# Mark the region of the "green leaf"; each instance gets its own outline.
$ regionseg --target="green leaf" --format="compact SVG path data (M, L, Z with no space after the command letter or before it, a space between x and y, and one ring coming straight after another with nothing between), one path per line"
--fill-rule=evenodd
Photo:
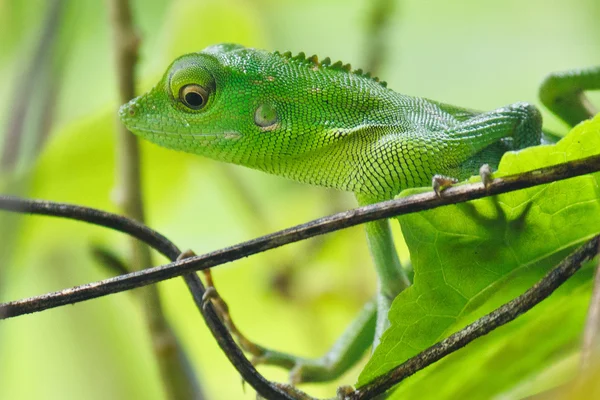
M591 263L572 278L549 298L521 317L510 323L477 340L402 383L389 399L443 399L501 398L518 399L525 398L552 387L566 383L577 375L579 364L578 351L581 345L581 335L589 302L595 263ZM521 286L522 292L527 288Z
M489 198L399 217L400 224L410 252L415 272L414 284L396 298L389 313L391 326L384 334L381 343L359 377L358 386L363 385L522 293L575 247L600 231L600 192L598 186L600 174L596 173ZM581 325L569 326L567 338L534 342L535 335L520 336L532 350L518 355L510 349L514 342L505 336L515 323L485 338L489 346L471 345L451 357L478 359L473 365L486 366L483 370L479 368L462 369L451 378L442 375L444 379L422 379L440 368L432 368L420 373L398 389L406 397L407 388L423 380L430 388L435 385L437 398L444 398L440 388L474 388L479 382L478 393L495 394L507 389L526 376L547 366L538 354L550 354L566 342L579 339ZM495 176L508 175L600 153L600 116L574 128L569 135L555 145L534 147L505 155ZM553 313L551 307L547 325L559 328L566 317L564 312ZM488 377L494 375L494 385L482 384L473 377L484 372ZM404 191L401 196L424 190ZM445 394L451 397L457 394L449 389ZM505 357L498 362L498 354ZM418 393L432 393L427 389ZM523 329L535 329L527 325Z

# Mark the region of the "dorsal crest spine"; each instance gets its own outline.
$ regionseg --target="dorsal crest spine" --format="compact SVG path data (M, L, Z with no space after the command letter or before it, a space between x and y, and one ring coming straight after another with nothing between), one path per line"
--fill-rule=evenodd
M379 80L379 78L371 76L370 72L365 72L361 69L352 70L351 64L347 63L345 64L340 61L334 62L333 64L328 56L319 62L317 54L309 57L303 52L294 55L289 51L282 53L276 51L272 54L280 56L294 62L314 68L327 68L343 72L370 79L384 87L387 87L387 82Z

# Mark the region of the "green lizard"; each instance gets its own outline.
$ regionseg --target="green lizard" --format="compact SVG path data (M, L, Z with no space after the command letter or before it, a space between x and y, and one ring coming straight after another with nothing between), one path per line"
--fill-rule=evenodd
M376 78L339 62L333 63L327 58L319 62L316 56L272 53L231 44L221 44L176 59L156 86L149 92L123 106L120 111L121 121L134 133L162 146L256 169L309 184L325 186L353 192L360 205L391 199L405 188L429 185L433 181L437 192L452 181L444 176L462 179L475 174L484 163L495 168L504 152L539 144L542 136L540 112L531 104L517 103L488 112L480 112L394 92ZM376 345L387 324L387 312L393 299L410 284L395 251L388 221L378 221L366 224L367 238L379 279L379 289L376 301L369 303L328 355L318 360L306 360L265 349L261 361L290 368L294 382L327 380L339 376L359 358L372 342ZM542 87L542 98L549 107L569 123L573 124L593 114L581 94L583 89L600 89L600 68L552 76Z

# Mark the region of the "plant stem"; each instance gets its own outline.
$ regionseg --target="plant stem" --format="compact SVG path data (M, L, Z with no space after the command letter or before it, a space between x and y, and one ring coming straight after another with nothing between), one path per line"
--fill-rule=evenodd
M181 399L202 398L198 383L190 364L164 314L156 286L149 286L138 293L143 307L153 346L153 350L157 360L168 399ZM145 218L142 197L139 144L136 137L124 128L123 124L118 124L117 131L116 155L117 169L116 200L124 215L143 223ZM119 87L119 102L123 104L135 96L135 70L139 40L133 24L129 0L109 0L108 2L113 32ZM129 266L133 272L152 266L150 249L144 244L130 237L130 249Z

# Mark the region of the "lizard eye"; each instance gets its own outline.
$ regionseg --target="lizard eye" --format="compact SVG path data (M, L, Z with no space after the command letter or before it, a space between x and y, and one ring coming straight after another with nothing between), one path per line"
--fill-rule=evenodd
M182 87L179 92L179 98L182 103L189 108L194 110L198 110L204 107L208 100L209 93L205 88L199 85L195 84L189 84Z

